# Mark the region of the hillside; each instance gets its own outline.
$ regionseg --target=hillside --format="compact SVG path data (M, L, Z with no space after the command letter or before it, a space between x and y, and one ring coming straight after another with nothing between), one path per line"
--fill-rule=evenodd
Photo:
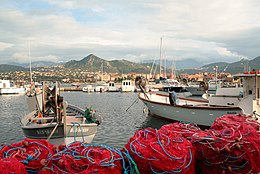
M0 72L6 72L21 71L28 71L28 69L20 66L5 64L0 64Z
M209 71L207 72L214 71L213 67L218 66L218 71L221 72L229 72L234 74L235 73L243 72L247 70L248 68L249 70L256 69L260 69L260 56L257 57L251 60L243 59L242 59L239 61L231 63L221 62L214 63L212 64L205 65L201 68L207 70Z
M151 67L152 67L152 63L148 61L145 63L139 64L141 63L136 63L126 60L116 60L108 61L94 55L95 54L91 54L78 61L76 60L72 60L62 65L64 68L73 69L81 69L85 71L94 72L102 71L110 73L150 73ZM178 67L178 62L176 62L176 65L178 73L185 73L192 74L202 72L211 72L215 71L214 67L218 66L218 72L229 72L233 74L245 71L249 66L251 71L253 69L260 70L260 56L259 56L251 60L243 59L239 61L231 63L223 62L218 62L205 65L201 67L198 66L199 62L195 60L191 59L187 59L182 61L182 63L189 62L195 66L188 69L188 64L186 63L187 67L183 66L183 70ZM14 65L4 64L0 64L0 72L24 71L28 71L28 65L25 65L25 67ZM56 66L57 63L41 61L39 62L32 62L32 66L34 69L38 67L49 67ZM168 68L167 70L168 74L172 69L172 61L167 61ZM159 70L159 66L157 66L157 73Z
M89 55L81 60L77 61L76 60L72 60L64 64L64 67L67 68L71 68L73 69L78 68L83 69L89 71L102 71L102 67L104 71L104 72L113 73L111 72L118 73L129 73L133 72L140 73L149 73L150 69L149 67L145 66L125 60L117 60L107 61L96 56L92 54Z

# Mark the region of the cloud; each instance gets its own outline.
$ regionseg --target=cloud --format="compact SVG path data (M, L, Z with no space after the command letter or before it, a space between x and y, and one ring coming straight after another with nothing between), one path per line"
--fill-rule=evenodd
M2 51L8 48L12 47L12 44L0 42L0 51Z
M130 61L159 58L160 37L163 37L163 47L165 56L169 59L185 59L189 58L200 59L206 62L210 62L219 60L228 61L236 60L240 57L244 57L253 58L259 55L260 38L259 40L260 15L257 15L260 3L256 0L249 1L245 0L238 1L232 0L227 1L221 0L211 2L204 0L187 1L165 0L115 1L117 0L106 1L64 0L66 1L52 0L45 0L37 1L29 0L22 3L18 1L16 2L6 1L2 2L0 9L1 36L0 37L0 63L12 59L27 62L26 56L28 52L28 40L31 39L31 51L37 60L52 55L52 59L56 61L64 61L72 59L81 59L88 54L92 53L105 59L126 59Z

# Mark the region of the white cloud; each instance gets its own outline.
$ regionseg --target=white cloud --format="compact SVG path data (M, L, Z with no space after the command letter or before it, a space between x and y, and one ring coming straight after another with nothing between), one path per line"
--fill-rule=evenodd
M243 59L249 59L247 57L239 54L238 53L229 51L227 48L219 47L218 49L217 47L217 51L221 56L232 57L230 58L235 58L238 60L236 61Z
M8 48L12 47L12 44L0 42L0 51L2 51Z
M242 0L238 1L232 0L227 1L221 0L212 2L205 0L197 0L193 1L185 0L181 1L173 0L142 0L137 2L133 1L91 1L79 0L75 1L69 0L62 1L56 0L44 0L40 1L28 1L24 4L14 5L8 1L1 4L0 11L1 34L0 39L0 63L10 57L15 60L23 61L27 61L25 56L28 51L28 39L32 38L32 53L39 59L48 57L48 55L55 56L51 59L59 61L75 58L80 59L88 54L92 53L103 58L127 59L131 61L145 59L153 59L159 56L159 39L163 36L165 56L168 58L178 57L178 59L191 58L198 58L207 61L213 61L220 57L223 60L236 60L241 57L247 57L252 58L259 55L260 40L255 37L259 34L260 22L260 15L258 15L258 8L260 4L257 0ZM41 8L38 3L42 3ZM27 6L31 7L29 10Z

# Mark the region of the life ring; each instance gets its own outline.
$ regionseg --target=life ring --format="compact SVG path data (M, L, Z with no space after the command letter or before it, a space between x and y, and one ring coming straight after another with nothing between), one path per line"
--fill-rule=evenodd
M184 84L188 84L188 80L185 78L183 78L182 81Z

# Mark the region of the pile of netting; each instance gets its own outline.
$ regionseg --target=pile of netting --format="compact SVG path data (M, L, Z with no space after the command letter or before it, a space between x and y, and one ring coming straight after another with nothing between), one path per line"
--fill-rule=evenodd
M0 173L3 174L27 174L26 170L24 165L15 158L9 157L11 158L8 158L0 159Z
M174 173L193 174L195 173L195 169L194 150L191 143L187 140L181 136L173 132L166 130L158 130L150 128L148 128L141 130L137 131L134 135L125 146L131 156L136 163L141 174L142 173Z
M178 122L174 122L176 123L166 124L168 125L163 125L160 129L160 130L167 131L180 135L188 140L191 140L193 135L198 132L202 131L198 126L194 124L190 124Z
M115 148L104 145L92 144L86 144L79 142L75 142L67 146L61 145L56 149L56 153L47 161L45 166L39 173L41 174L58 173L62 174L67 173L88 174L97 173L105 174L110 173L116 174L127 173L131 174L135 173L139 173L137 167L127 152L127 151L123 152Z
M227 173L254 174L260 173L260 124L253 116L237 115L226 115L216 119L209 130L202 130L197 126L193 124L187 124L178 122L162 126L159 130L151 128L147 128L136 132L122 150L117 149L109 146L98 144L86 144L79 142L75 142L68 145L62 144L58 146L49 143L45 140L38 140L26 139L17 143L0 145L0 173L7 174L11 173L22 174L30 173L49 174L53 173L64 174L70 174L74 173L83 174L101 173L126 174L140 174L153 173L157 174L176 173L188 174L201 173L223 174Z
M10 163L9 168L5 169L11 171L16 170L20 170L22 171L16 173L24 173L22 172L24 168L24 166L28 173L36 173L44 167L44 161L49 159L52 155L52 149L53 145L48 143L46 140L34 140L26 139L22 141L17 143L11 144L2 144L0 147L0 157L4 162L8 159L12 161L12 166Z
M38 140L26 139L20 142L12 144L2 144L0 147L0 173L14 173L18 174L31 173L38 173L42 174L61 173L59 174L70 173L86 174L95 173L112 173L116 174L127 173L131 174L135 173L139 173L136 165L128 153L127 150L121 151L115 148L104 145L89 144L85 144L80 142L75 142L68 145L63 144L56 146L50 144L45 140Z
M216 119L214 123L209 130L201 131L194 134L191 141L196 152L197 167L201 173L239 173L243 174L250 173L256 173L256 174L260 172L260 144L259 131L260 125L253 117L249 117L244 115L226 115Z

